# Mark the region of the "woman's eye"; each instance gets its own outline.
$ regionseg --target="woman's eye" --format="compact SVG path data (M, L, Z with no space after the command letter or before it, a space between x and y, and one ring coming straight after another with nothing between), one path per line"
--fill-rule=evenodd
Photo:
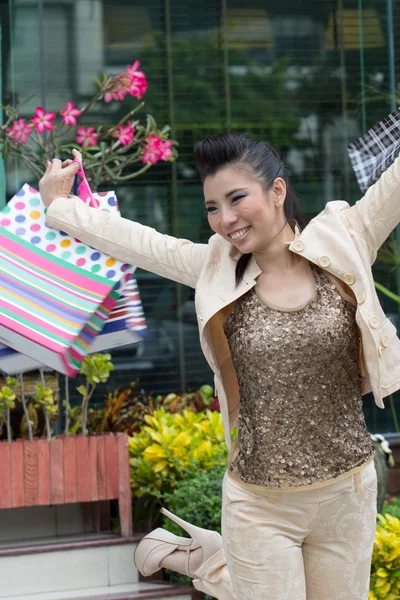
M244 195L238 195L240 196L236 196L232 198L232 202L234 202L238 201L246 196Z
M215 212L216 208L211 206L210 206L206 208L208 214L209 213Z

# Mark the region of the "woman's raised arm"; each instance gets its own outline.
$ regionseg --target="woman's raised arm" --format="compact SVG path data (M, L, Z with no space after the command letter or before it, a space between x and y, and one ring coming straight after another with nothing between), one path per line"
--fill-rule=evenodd
M349 226L366 240L370 248L371 264L375 261L377 251L392 231L400 223L400 155L394 162L381 176L378 181L369 188L366 193L356 204L345 211Z
M208 250L208 244L200 244L162 234L151 228L130 220L85 205L79 198L73 196L68 198L61 197L53 200L47 210L47 221L51 227L64 231L85 243L115 258L194 288L197 283L200 272L206 261Z
M51 227L63 231L112 257L192 287L196 287L200 272L206 261L208 245L200 244L162 234L151 228L109 213L85 205L79 198L69 195L76 173L80 167L82 156L76 149L72 151L76 161L69 160L62 162L58 159L48 162L46 171L39 184L42 200L47 208L47 222Z

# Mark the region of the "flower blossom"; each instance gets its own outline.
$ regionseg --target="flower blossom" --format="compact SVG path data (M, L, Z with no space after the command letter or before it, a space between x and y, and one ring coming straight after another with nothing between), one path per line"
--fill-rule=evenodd
M23 144L27 144L27 138L32 132L33 124L26 124L26 119L22 118L21 119L14 121L11 128L8 128L7 130L9 137L15 140L19 141Z
M164 161L167 161L169 157L173 156L173 153L171 149L173 142L169 140L167 140L162 143L160 147L161 154L160 159Z
M146 145L144 153L142 157L142 162L154 164L160 160L167 161L173 154L171 149L173 142L169 140L165 141L160 137L152 133L145 141Z
M60 113L63 117L64 121L64 125L76 125L76 117L78 117L81 115L81 111L78 109L73 107L75 106L73 102L69 101L66 105L64 109L60 110Z
M127 65L127 73L129 81L128 89L128 93L133 96L140 100L146 91L148 87L148 83L144 73L141 71L137 70L140 65L140 61L136 61L131 65Z
M77 135L74 140L79 144L84 147L92 146L96 146L97 142L97 137L98 135L93 127L86 128L82 126L78 126Z
M135 130L132 126L132 121L128 121L127 125L120 125L117 129L112 135L118 138L119 142L124 146L128 145L133 142Z
M104 93L104 101L108 103L114 100L122 101L128 93L140 100L148 88L148 83L144 73L138 70L141 61L136 61L131 65L127 65L127 71L119 74L117 78L119 83L115 86L114 90Z
M108 103L114 100L123 101L128 92L127 88L129 81L124 73L123 73L118 76L118 82L119 82L111 92L106 92L104 95L104 102Z
M53 130L54 126L53 121L56 115L52 112L45 112L42 107L38 106L35 111L35 115L30 119L32 123L36 126L36 129L40 135L46 130Z

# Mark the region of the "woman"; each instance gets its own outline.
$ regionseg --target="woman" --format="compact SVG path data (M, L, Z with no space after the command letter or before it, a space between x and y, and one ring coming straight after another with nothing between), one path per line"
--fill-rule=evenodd
M395 328L381 310L370 271L379 247L400 220L400 157L352 208L344 201L332 202L304 228L282 162L270 145L228 132L197 143L194 156L203 184L209 223L215 234L207 244L196 244L157 233L148 227L88 207L69 194L76 165L54 161L39 184L49 224L116 258L196 288L196 307L202 348L214 374L229 450L228 470L223 483L222 541L217 533L196 528L163 511L185 528L192 539L178 538L159 528L144 538L136 548L135 563L146 576L165 566L193 577L195 587L219 599L256 600L367 600L371 557L376 521L376 478L372 447L362 412L361 394L373 390L376 404L383 409L382 398L400 388L400 345ZM232 445L230 431L238 426L238 438Z

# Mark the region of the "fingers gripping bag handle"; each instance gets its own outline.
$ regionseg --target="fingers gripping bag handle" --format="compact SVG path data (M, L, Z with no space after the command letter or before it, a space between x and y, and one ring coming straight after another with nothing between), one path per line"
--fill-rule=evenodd
M90 207L98 208L100 205L99 201L95 198L91 190L85 175L82 163L76 159L72 162L78 163L80 167L76 174L74 182L74 187L73 192ZM82 182L78 185L77 179L78 175L81 178Z

